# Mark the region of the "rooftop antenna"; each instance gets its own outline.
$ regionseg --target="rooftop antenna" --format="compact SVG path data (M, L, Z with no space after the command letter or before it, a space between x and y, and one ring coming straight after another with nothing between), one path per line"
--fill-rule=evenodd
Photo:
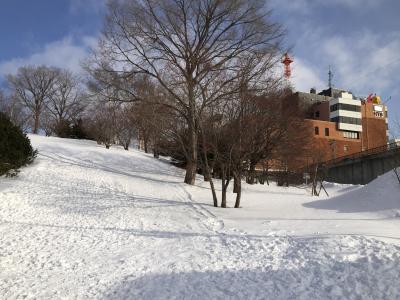
M328 87L331 88L332 88L332 85L333 73L331 69L331 67L329 64L328 79Z

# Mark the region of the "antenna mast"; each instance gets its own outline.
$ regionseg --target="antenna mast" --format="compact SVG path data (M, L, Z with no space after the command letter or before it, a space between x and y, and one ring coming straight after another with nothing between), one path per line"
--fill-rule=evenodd
M328 87L331 88L332 88L333 71L332 73L331 68L331 67L329 64L328 79Z

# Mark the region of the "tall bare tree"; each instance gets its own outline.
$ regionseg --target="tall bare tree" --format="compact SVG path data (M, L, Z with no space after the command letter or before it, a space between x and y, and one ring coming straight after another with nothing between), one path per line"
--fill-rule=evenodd
M16 75L8 75L7 79L10 86L18 100L22 102L31 113L34 121L33 129L33 133L37 134L40 127L40 116L45 106L47 101L49 101L49 97L53 92L53 86L59 73L59 69L42 66L28 66L19 68Z
M53 129L59 136L65 123L65 125L69 126L71 122L75 121L83 111L85 106L84 99L84 94L80 85L79 79L70 72L66 70L60 70L54 82L53 83L52 92L48 94L49 101L46 101L46 109L51 120Z
M114 73L124 77L134 74L146 74L163 88L170 100L163 103L178 113L185 120L187 129L186 173L185 182L194 185L197 168L198 154L197 149L199 128L198 121L205 109L221 99L231 96L239 92L237 81L245 77L247 81L263 80L262 74L271 68L277 60L276 54L282 35L281 27L269 20L269 13L264 6L264 1L257 0L111 0L104 33L100 43L100 47L93 57L94 69L102 69L109 73ZM131 91L131 97L139 99L138 95Z

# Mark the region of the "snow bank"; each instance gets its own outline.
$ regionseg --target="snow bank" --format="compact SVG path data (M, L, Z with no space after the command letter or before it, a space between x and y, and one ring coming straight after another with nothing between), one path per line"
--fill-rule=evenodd
M210 211L219 218L223 219L226 226L245 233L282 236L310 237L308 236L334 237L340 235L361 235L375 238L400 245L400 220L399 216L400 202L400 186L394 172L389 172L365 186L359 186L325 183L329 198L322 192L320 197L312 197L310 188L300 187L278 187L274 182L269 185L256 185L252 186L245 184L243 188L242 205L240 209L224 209L209 207ZM189 187L190 191L194 196L195 200L204 205L209 205L211 202L207 183L200 182L198 187ZM227 204L233 206L235 194L230 194Z
M366 213L372 215L377 215L383 217L391 218L400 217L400 184L394 172L390 171L376 179L367 185L353 191L333 197L327 200L314 201L303 205L307 206L306 207L325 210L334 210L340 213Z
M393 209L373 210L349 210L341 197L352 195L348 200L354 199L368 188L334 186L330 190L336 197L315 199L307 190L272 186L244 186L243 209L216 209L211 206L210 192L206 184L200 181L197 186L189 187L181 183L183 171L137 151L125 151L117 147L107 150L92 142L30 136L40 153L36 162L23 170L18 178L0 180L0 299L9 299L213 299L400 299L400 247L367 237L372 234L399 236L399 218L379 217Z

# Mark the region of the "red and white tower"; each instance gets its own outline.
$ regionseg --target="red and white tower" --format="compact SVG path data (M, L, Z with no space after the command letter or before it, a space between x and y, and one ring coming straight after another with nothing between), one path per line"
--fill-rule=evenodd
M292 59L287 52L286 52L284 56L283 57L282 62L284 65L284 76L288 79L290 78L291 74L291 70L290 65L293 61Z

